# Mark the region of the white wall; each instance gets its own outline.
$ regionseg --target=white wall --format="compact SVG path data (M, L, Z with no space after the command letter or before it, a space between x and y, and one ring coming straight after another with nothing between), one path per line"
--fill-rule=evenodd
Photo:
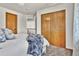
M73 55L78 56L79 56L79 3L75 3L74 6L74 24L73 31L73 35L74 47Z
M27 29L26 28L26 24L27 20L26 22L27 18L26 20L26 15L20 15L19 19L20 17L19 21L19 25L18 23L19 27L19 33L26 33Z
M27 15L26 18L27 22L26 20L27 24L26 28L28 28L31 33L36 33L35 30L36 29L35 26L35 16L31 15ZM28 21L29 18L33 20ZM30 28L32 29L29 29Z
M28 21L27 22L27 28L35 28L35 20L33 15L28 15L27 14L26 19L30 18L34 20Z
M66 12L66 48L73 49L73 36L72 38L73 33L71 32L73 32L72 28L73 16L74 13L73 12L74 8L73 10L73 4L61 4L59 5L53 6L53 7L41 10L37 12L37 33L40 34L41 34L41 14L43 14L57 11L62 10L64 10L65 8Z
M16 11L11 10L1 7L0 8L0 26L5 27L6 25L6 18L5 13L8 12L12 13L17 15L17 23L18 21L17 26L18 28L17 29L18 33L25 32L27 30L25 29L26 23L26 16L20 13L14 12Z

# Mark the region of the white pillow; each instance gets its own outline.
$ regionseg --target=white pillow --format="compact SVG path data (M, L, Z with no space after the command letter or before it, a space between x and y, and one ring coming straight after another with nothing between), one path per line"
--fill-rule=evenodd
M49 46L49 43L46 38L41 35L41 37L42 37L44 41L43 48L43 53L46 53L46 47Z

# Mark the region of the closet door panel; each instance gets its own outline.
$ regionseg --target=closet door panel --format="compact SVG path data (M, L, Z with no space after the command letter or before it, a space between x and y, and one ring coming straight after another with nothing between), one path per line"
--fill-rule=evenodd
M15 33L16 35L17 31L17 15L15 14L10 13L6 12L6 28L8 28L14 32L12 33Z
M66 37L64 36L66 36L65 33L66 35L65 28L65 10L61 10L63 11L58 11L54 12L41 15L41 28L42 34L49 42L49 43L58 47L62 47L65 48L66 42L65 44L66 40L65 42Z
M50 44L50 19L49 18L51 17L46 14L44 15L42 15L41 18L42 19L41 22L42 26L41 24L42 35L49 41Z
M65 11L60 11L52 13L52 14L51 17L52 15L51 26L51 40L53 45L60 47L65 47Z

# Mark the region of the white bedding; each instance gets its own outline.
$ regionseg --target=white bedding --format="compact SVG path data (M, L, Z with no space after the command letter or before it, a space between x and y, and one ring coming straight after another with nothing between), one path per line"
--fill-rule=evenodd
M17 38L12 40L8 40L4 43L0 43L0 56L25 56L27 51L28 45L28 44L25 39L26 38L23 34L19 35L21 34L17 35Z
M29 56L31 55L27 55L28 43L26 40L27 35L25 34L24 34L20 33L22 34L17 34L16 37L18 38L11 40L7 40L6 42L2 43L0 43L0 56ZM46 45L49 46L49 45L48 41L44 38L43 52L46 52Z

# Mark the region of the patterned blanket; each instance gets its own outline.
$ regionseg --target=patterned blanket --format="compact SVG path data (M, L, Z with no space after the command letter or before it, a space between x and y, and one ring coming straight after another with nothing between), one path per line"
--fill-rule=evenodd
M30 34L27 38L27 40L29 44L27 55L28 54L35 56L41 56L43 53L43 42L44 42L41 36L42 35L36 34L37 35L33 34Z
M0 28L0 42L5 42L6 40L10 40L15 39L15 35L14 34L10 29L6 28Z

